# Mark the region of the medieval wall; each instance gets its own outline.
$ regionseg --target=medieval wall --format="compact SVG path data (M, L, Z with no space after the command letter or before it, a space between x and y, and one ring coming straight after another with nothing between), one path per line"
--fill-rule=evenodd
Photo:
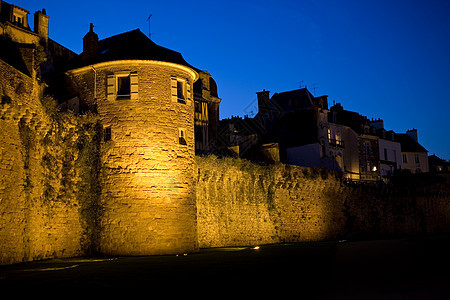
M89 244L89 224L93 218L88 206L91 190L91 173L90 163L92 134L91 125L81 126L82 123L91 124L90 120L81 120L69 115L56 114L55 103L51 97L43 97L43 86L36 80L18 71L0 60L0 141L0 264L14 263L56 257L76 256L88 252Z
M450 197L449 178L438 177L427 180L415 177L404 178L393 185L345 185L341 179L332 173L324 170L285 165L259 166L245 161L232 159L219 159L212 157L196 157L196 187L198 218L199 247L213 247L263 244L269 243L309 241L315 240L392 237L413 234L446 233L450 232Z
M99 114L112 115L111 119L103 118L104 124L113 126L113 141L101 142L102 127L99 116L86 115L80 116L57 112L53 98L43 96L43 86L36 80L0 61L0 216L0 265L49 258L88 255L98 250L104 254L119 253L128 255L174 253L205 247L231 246L319 240L401 236L412 234L450 233L450 178L416 174L395 179L391 184L346 185L336 174L321 169L282 165L259 166L244 160L209 157L194 157L192 108L172 106L165 91L155 92L151 99L142 98L137 103L127 102L99 108ZM176 127L187 126L189 150L177 145ZM166 76L158 78L140 76L142 84L161 81L166 85ZM175 120L179 115L187 119Z

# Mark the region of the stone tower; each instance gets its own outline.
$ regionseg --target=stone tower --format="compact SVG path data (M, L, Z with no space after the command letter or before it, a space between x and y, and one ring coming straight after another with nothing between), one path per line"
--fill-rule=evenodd
M95 42L95 57L88 39L84 40L85 51L89 52L89 61L81 60L79 66L66 73L78 88L80 101L97 110L103 129L101 148L100 201L101 218L99 222L97 246L99 252L110 255L147 255L185 253L197 250L196 207L193 191L194 141L194 103L191 89L199 74L182 57L180 53L158 46L138 29ZM94 34L91 26L90 35Z

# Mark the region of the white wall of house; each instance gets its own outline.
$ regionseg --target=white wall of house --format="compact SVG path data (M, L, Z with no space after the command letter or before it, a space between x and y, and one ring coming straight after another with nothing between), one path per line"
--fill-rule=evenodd
M429 172L429 170L428 157L427 152L402 152L402 169L406 169L411 170L412 173Z
M380 175L385 176L392 176L395 169L395 165L398 170L402 167L401 147L400 143L394 141L383 139L379 139L379 148L380 170Z
M345 178L353 180L360 180L358 140L358 135L350 127L338 124L333 123L329 123L329 127L330 129L328 138L331 142L330 145L336 145L336 147L330 146L330 151L337 150L342 156L342 162L341 169L344 173Z

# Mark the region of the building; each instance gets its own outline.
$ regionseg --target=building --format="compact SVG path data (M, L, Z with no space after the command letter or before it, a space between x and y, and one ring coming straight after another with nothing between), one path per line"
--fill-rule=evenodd
M364 181L374 181L378 180L380 173L379 146L379 139L376 133L376 128L370 124L370 122L368 118L356 112L345 110L339 102L331 107L328 116L328 120L330 123L343 125L352 129L357 136L358 161L359 169L359 180ZM349 155L353 155L353 160L355 160L356 151L355 151ZM357 177L353 173L353 178Z
M15 165L2 170L1 195L12 195L12 204L22 201L52 205L58 196L66 202L53 205L72 205L76 213L62 227L61 235L66 236L73 248L66 251L73 255L85 249L110 255L139 255L184 253L196 251L198 247L197 228L197 213L194 194L194 160L196 151L206 151L215 147L220 104L216 83L209 73L190 65L180 53L156 44L138 29L99 39L92 23L83 39L83 53L77 54L50 39L48 35L49 17L44 9L34 14L34 31L29 26L28 11L15 5L0 1L0 72L2 76L0 83L0 118L7 157L2 155L2 164ZM33 232L22 238L23 230L12 234L4 230L2 247L7 247L11 253L16 253L14 238L23 239L40 235ZM39 217L33 218L33 224L23 223L24 227L38 230L43 226L53 226L38 211ZM52 249L31 248L16 256L31 257L40 252L50 253ZM76 203L80 194L89 194L88 202ZM72 175L51 173L52 169L63 168ZM90 159L77 162L80 153L87 151ZM90 170L86 182L81 179L84 166ZM44 235L39 246L43 248L49 235ZM85 219L87 210L91 216L95 221ZM1 218L2 226L9 223L7 218ZM71 134L71 138L63 138L61 132ZM55 108L56 100L60 111ZM56 143L56 136L62 139Z
M196 69L199 75L199 79L195 82L193 87L194 97L194 111L195 133L195 146L196 154L211 153L217 150L217 134L219 119L219 105L221 100L218 96L218 90L217 85L210 73Z
M314 97L306 88L274 94L270 97L270 92L265 90L257 93L258 101L258 112L253 119L258 125L261 144L277 144L279 148L279 156L282 163L311 167L322 167L334 170L340 170L340 166L335 160L329 148L328 132L329 126L327 120L328 107L327 96Z
M429 168L430 172L436 174L448 174L450 171L450 162L443 160L434 154L429 156L428 155Z
M97 113L103 128L101 167L101 200L104 212L103 216L110 221L99 228L99 247L102 253L116 255L133 253L137 255L194 251L197 246L195 200L193 196L193 162L195 154L193 84L199 77L197 70L186 62L180 53L157 45L138 29L103 39L99 39L91 24L89 32L83 37L83 51L73 62L70 69L65 72L72 85L70 100L75 99L83 106Z
M334 169L339 169L347 180L356 181L360 180L359 159L358 143L359 142L357 133L351 127L340 124L329 122L329 131L328 136L330 152L330 156L334 158L333 160L339 167Z
M396 134L395 137L401 145L402 165L402 169L411 171L413 173L422 173L429 172L428 156L428 152L418 141L417 129L412 129L403 134Z
M389 131L385 130L383 120L379 119L370 122L372 126L376 128L378 137L379 151L380 173L381 176L386 176L386 177L394 175L396 171L402 169L401 152L401 144L397 141L395 137L395 133L391 130Z

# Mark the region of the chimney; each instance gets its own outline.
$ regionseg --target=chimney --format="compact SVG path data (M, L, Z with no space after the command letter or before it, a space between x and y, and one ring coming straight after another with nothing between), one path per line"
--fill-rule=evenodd
M406 134L412 139L416 142L418 142L418 138L417 129L412 128L414 129L410 130L407 130Z
M384 129L384 121L381 119L375 119L377 120L373 120L369 123L377 129Z
M258 104L258 110L260 114L266 115L269 111L270 107L269 106L269 102L270 98L269 97L270 91L265 91L265 88L263 91L255 93L257 94Z
M36 11L34 15L34 32L37 33L47 46L49 31L49 16L46 15L46 10L42 8L42 11Z
M90 23L90 31L84 36L83 41L83 60L86 61L92 60L97 55L98 49L98 35L92 31L94 26L93 23Z

